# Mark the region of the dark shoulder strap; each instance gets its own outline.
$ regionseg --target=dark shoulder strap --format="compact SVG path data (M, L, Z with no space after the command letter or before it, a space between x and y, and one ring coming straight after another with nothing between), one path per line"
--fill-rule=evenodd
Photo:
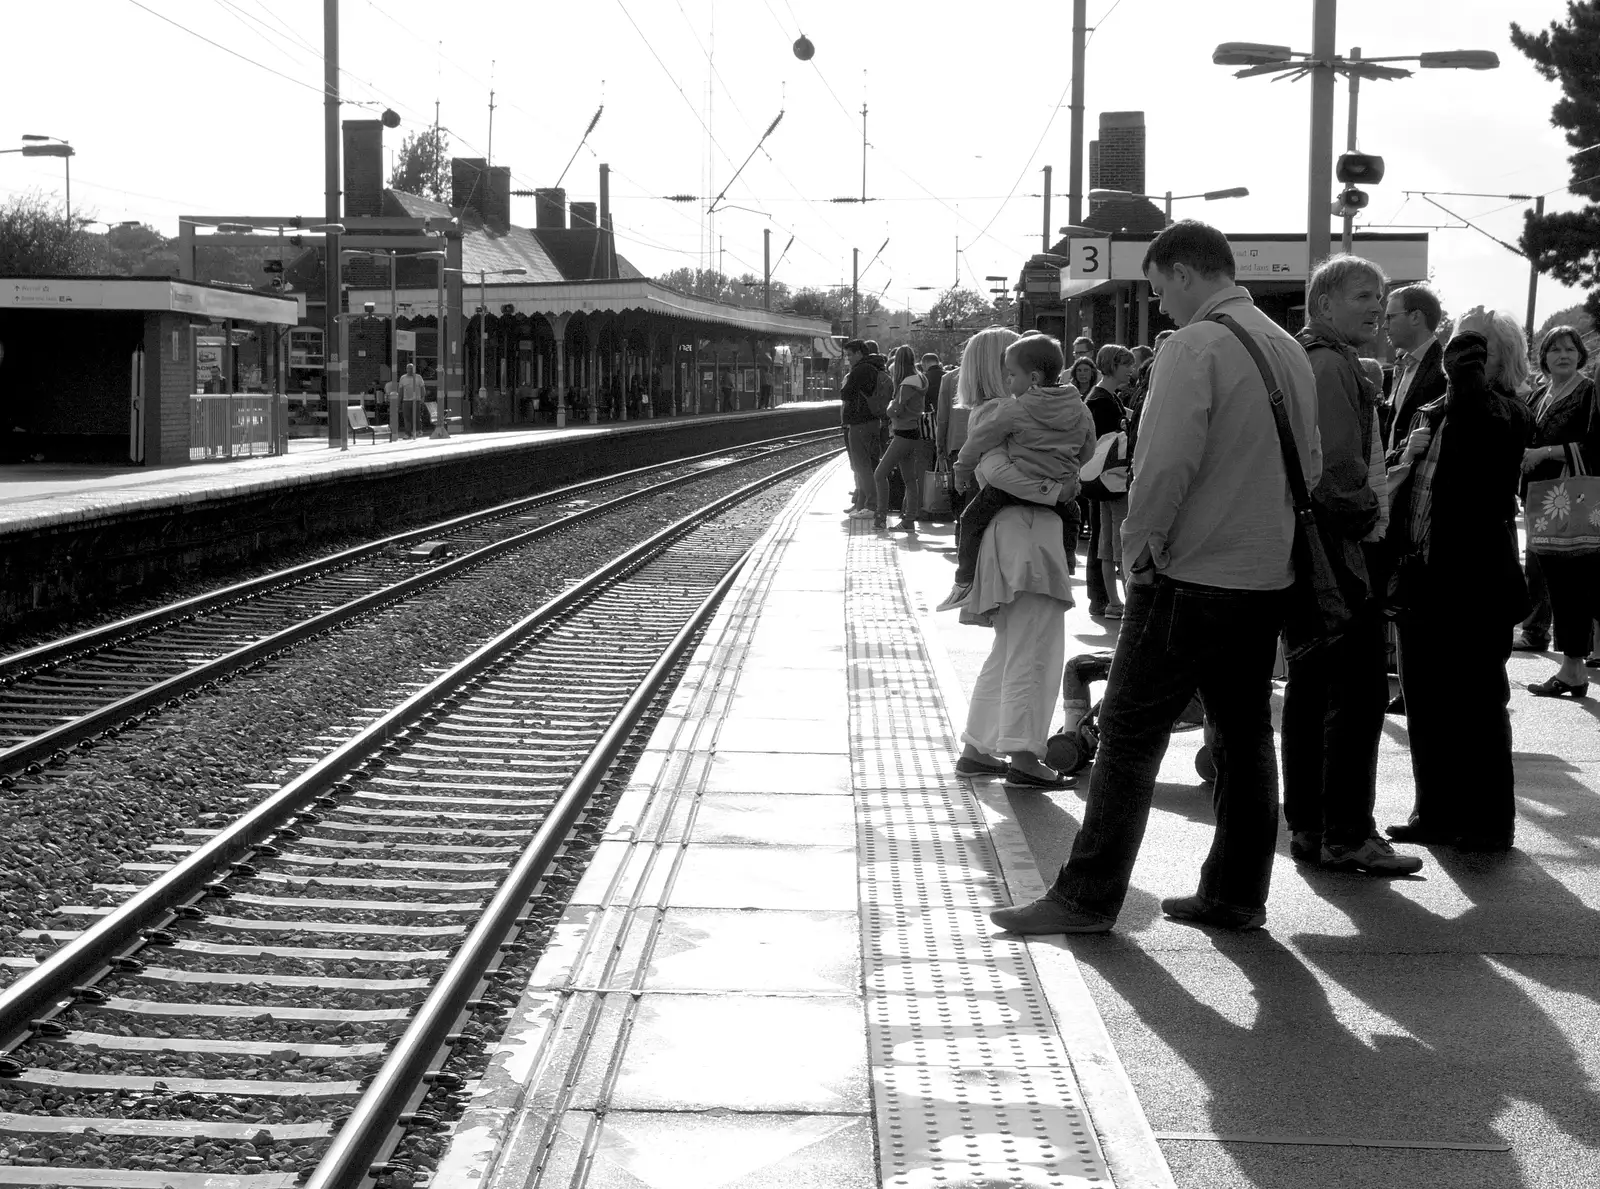
M1223 325L1239 340L1255 363L1269 396L1269 403L1279 439L1292 500L1297 512L1308 511L1312 505L1292 429L1284 404L1284 395L1276 380L1268 362L1255 340L1229 314L1213 313L1209 319Z

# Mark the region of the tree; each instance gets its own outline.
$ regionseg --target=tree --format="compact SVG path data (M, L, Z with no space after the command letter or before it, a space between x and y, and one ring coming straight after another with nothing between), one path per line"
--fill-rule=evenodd
M1577 150L1600 142L1600 0L1568 0L1567 23L1552 22L1547 30L1530 35L1513 22L1510 27L1512 44L1529 58L1543 77L1560 85L1564 96L1552 108L1551 125L1565 130L1568 144ZM1600 320L1600 175L1594 157L1574 155L1568 158L1572 172L1571 192L1591 200L1581 211L1527 214L1520 246L1537 268L1565 284L1589 289L1584 307L1593 319Z
M763 303L763 279L748 272L733 280L718 271L689 268L674 269L655 278L658 283L686 295L759 309ZM772 305L776 310L793 304L788 287L781 282L772 282Z
M150 226L142 224L134 226L113 226L104 238L108 252L108 270L112 275L135 276L159 276L174 277L179 274L179 260L172 241Z
M996 312L992 303L973 289L953 287L942 292L930 307L924 322L931 327L961 326L976 322L980 325L993 325L992 319Z
M795 314L829 321L835 326L835 333L849 333L851 321L851 294L848 288L823 289L805 287L794 291L787 304ZM862 292L859 298L858 307L860 319L864 321L879 315L884 308L880 298L875 294Z
M106 271L105 239L69 227L58 203L35 190L12 197L0 206L0 274L26 276L55 275L89 275Z
M388 183L390 189L421 196L443 203L449 202L450 173L448 136L441 130L429 127L407 135L403 141Z

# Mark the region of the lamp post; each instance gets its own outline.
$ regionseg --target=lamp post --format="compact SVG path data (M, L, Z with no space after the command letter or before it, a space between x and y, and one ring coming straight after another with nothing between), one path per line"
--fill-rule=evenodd
M487 404L486 367L486 323L487 315L486 292L486 279L488 275L503 276L526 275L527 269L520 267L490 270L458 268L445 266L443 271L456 272L467 276L474 272L478 274L480 282L480 305L479 309L480 337L478 407L483 409Z
M1165 222L1169 226L1173 223L1172 212L1172 202L1198 198L1208 201L1248 196L1249 190L1245 187L1234 187L1226 189L1182 195L1175 195L1169 190L1163 195L1140 194L1112 189L1092 189L1087 196L1091 201L1103 201L1115 198L1132 198L1164 202Z
M1217 46L1212 55L1213 64L1244 67L1234 73L1239 78L1272 75L1293 80L1312 75L1312 92L1307 210L1307 276L1329 253L1329 198L1332 192L1333 90L1336 75L1345 75L1354 85L1357 78L1392 79L1410 77L1412 70L1383 64L1394 62L1416 62L1422 69L1494 69L1500 64L1494 51L1447 51L1362 59L1358 51L1345 58L1335 53L1336 0L1313 0L1313 48L1309 54L1286 47L1233 41Z
M65 218L69 231L72 230L70 195L70 159L75 155L75 151L68 141L56 137L33 134L24 134L21 139L28 142L49 142L47 143L30 143L19 150L24 157L58 157L63 159L65 174Z

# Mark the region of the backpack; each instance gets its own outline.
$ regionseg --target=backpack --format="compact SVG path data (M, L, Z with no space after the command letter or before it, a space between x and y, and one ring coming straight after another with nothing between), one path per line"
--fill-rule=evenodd
M1082 468L1080 473L1081 493L1094 500L1110 500L1124 497L1127 493L1129 478L1127 435L1124 431L1115 431L1100 435L1092 458Z
M866 398L869 413L880 420L887 417L889 406L894 396L894 385L892 379L886 370L878 369L874 391Z

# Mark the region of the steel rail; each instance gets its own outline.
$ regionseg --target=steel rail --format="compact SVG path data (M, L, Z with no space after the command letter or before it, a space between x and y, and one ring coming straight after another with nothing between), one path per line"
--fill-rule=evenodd
M783 435L611 474L513 500L355 546L280 570L166 605L110 623L0 657L0 682L68 660L82 653L145 634L156 629L357 562L388 549L417 542L527 510L677 467L708 461L739 450L778 448L778 444L800 438L822 440L838 431L831 429Z
M423 568L399 581L361 595L102 706L0 751L0 777L9 775L81 743L130 718L155 709L201 687L220 680L347 621L414 594L507 552L665 491L706 478L707 471L678 476L592 506L482 546L454 558ZM433 526L426 534L436 535L441 526Z
M550 809L549 814L481 915L334 1137L322 1159L303 1183L305 1189L352 1189L376 1175L374 1167L398 1143L404 1115L425 1078L443 1064L442 1053L449 1048L487 972L495 967L505 942L595 791L639 722L749 559L747 548L684 625L623 706Z
M178 908L204 899L207 883L235 863L243 862L256 848L299 815L314 811L319 797L440 704L455 696L462 686L494 666L526 638L594 594L610 580L638 566L710 518L766 488L833 456L837 451L811 457L723 495L647 538L551 599L379 717L202 844L198 848L0 992L0 1052L8 1052L33 1032L31 1024L64 1011L74 1003L73 987L102 978L113 958L129 957L144 945L143 931L164 928L179 918Z

